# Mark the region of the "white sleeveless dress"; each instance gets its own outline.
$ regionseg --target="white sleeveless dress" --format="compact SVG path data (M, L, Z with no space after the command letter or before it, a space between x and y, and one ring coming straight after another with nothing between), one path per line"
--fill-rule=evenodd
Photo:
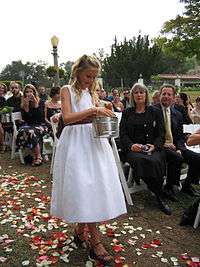
M82 124L67 126L64 128L57 144L53 174L53 181L51 205L51 215L61 218L68 222L75 222L84 223L105 221L116 217L127 212L122 188L119 179L118 172L113 154L110 144L106 138L93 138L92 125L90 122L89 124ZM93 106L90 94L87 89L83 90L80 102L77 104L75 91L69 86L71 98L72 112L78 112Z

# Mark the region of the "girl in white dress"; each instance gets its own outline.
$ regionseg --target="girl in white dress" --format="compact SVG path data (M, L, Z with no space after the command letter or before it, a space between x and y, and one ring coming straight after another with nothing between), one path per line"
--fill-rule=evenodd
M64 86L61 90L61 103L62 115L65 126L57 144L53 174L53 182L51 206L51 214L63 219L68 222L78 223L75 229L74 240L79 246L84 246L88 240L88 232L86 233L85 228L88 228L90 235L89 241L90 245L89 255L91 259L98 260L107 263L113 259L108 253L101 242L100 238L100 234L96 226L97 222L107 221L120 215L126 213L126 206L123 193L119 179L118 172L112 150L107 139L103 138L93 138L91 118L95 116L114 116L113 112L107 108L98 106L99 99L95 90L96 78L100 70L100 63L96 58L84 55L76 61L72 67L72 71L70 85Z

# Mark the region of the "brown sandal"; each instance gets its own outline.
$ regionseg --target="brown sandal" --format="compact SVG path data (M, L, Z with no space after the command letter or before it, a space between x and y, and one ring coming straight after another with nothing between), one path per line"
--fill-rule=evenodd
M39 157L35 159L34 158L32 165L32 166L36 167L34 166L40 166L42 163L42 159L43 158Z
M95 251L95 250L98 246L99 245L101 244L103 246L100 240L99 242L98 242L90 248L89 253L89 260L95 262L93 261L97 261L96 260L101 262L101 263L109 265L108 264L112 262L113 262L113 257L106 251L102 254L97 254Z
M77 229L75 229L74 234L74 242L76 245L78 247L86 249L89 247L89 242L85 237L86 231L84 231L80 233L79 233Z

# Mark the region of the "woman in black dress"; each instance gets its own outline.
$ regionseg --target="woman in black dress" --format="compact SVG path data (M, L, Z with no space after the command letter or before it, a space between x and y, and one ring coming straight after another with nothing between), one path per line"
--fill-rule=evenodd
M31 84L27 84L24 89L24 93L22 101L22 119L24 120L24 124L19 128L16 143L17 147L20 148L26 147L30 148L33 154L33 159L32 166L37 166L42 164L41 150L43 142L43 137L48 131L48 130L47 126L43 122L41 110L40 105L40 100L37 94L36 88L32 85Z
M58 122L59 118L61 115L61 109L60 92L60 87L52 87L50 93L51 100L45 102L45 108L44 113L45 111L45 122L46 120L47 124L50 124L50 119L53 115L54 117L54 122Z
M149 105L148 91L145 86L137 83L133 87L130 95L130 99L132 106L123 112L120 127L120 142L125 155L126 159L130 164L133 169L133 176L144 180L148 187L155 195L160 208L165 214L170 215L171 211L167 204L163 201L163 192L162 190L163 178L165 174L165 156L164 151L161 150L164 143L164 128L160 116L159 110L154 107Z

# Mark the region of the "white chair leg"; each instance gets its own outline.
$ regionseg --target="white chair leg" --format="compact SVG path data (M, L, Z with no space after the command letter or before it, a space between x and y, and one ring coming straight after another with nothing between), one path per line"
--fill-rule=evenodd
M53 172L54 161L55 155L55 149L57 148L53 147L52 156L50 170L50 174L54 173Z
M200 222L200 202L198 207L196 216L193 227L194 227L195 230L198 226Z
M23 154L21 149L19 149L19 154L21 163L24 164L25 164Z
M117 166L119 174L119 176L124 192L127 202L129 205L133 205L132 199L127 184L124 174L121 164L115 141L113 138L111 138L112 148L115 159Z
M11 153L11 159L14 159L15 155L16 146L15 145L15 141L13 138L12 142Z
M130 166L128 177L127 184L129 188L133 182L133 172L131 167Z

